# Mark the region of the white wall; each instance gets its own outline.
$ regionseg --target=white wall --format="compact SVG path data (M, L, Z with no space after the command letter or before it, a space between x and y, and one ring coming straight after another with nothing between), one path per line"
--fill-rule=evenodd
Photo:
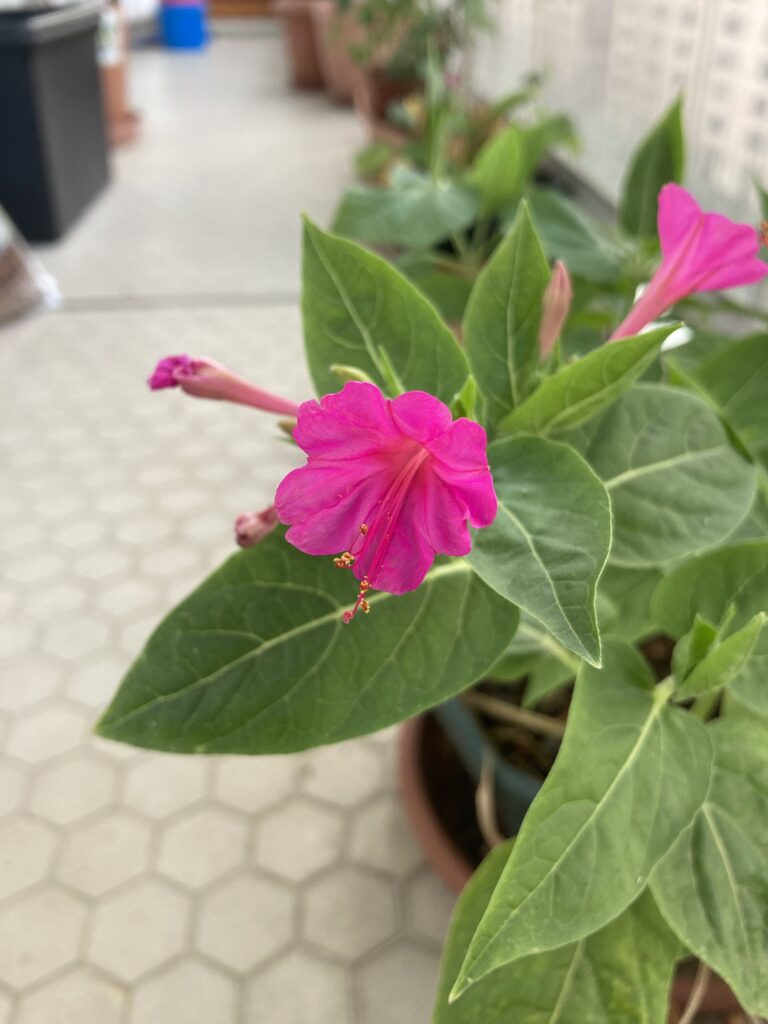
M483 42L475 63L480 90L494 95L516 86L525 72L538 69L550 74L544 95L549 106L568 111L577 122L584 146L575 163L612 199L618 192L620 174L630 149L681 89L685 95L685 123L688 146L687 183L702 202L735 216L754 218L757 214L751 183L755 177L768 187L768 0L495 0L499 30Z

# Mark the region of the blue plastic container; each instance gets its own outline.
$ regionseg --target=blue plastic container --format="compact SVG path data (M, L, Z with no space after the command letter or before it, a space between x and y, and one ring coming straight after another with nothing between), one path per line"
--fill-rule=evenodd
M205 46L208 40L208 29L205 5L200 4L178 5L174 4L162 7L160 16L162 36L165 44L168 48L187 49L199 49Z

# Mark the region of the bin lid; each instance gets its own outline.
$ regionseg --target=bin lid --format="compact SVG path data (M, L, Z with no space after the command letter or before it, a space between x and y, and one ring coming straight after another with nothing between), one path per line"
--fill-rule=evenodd
M57 4L46 0L29 0L16 6L3 6L3 0L0 0L0 47L6 48L36 45L71 35L93 28L97 25L103 5L101 0L61 0Z

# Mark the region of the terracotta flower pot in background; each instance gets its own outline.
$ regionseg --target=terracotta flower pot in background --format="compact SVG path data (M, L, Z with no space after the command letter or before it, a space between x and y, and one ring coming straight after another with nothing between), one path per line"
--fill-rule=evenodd
M316 43L326 90L336 100L346 103L352 103L356 85L362 73L350 55L350 46L354 43L357 33L356 24L350 16L341 14L337 11L335 0L315 0L311 5L311 12L315 33Z
M321 89L324 84L312 14L312 10L318 0L276 0L275 13L282 23L284 39L291 67L293 84L300 89Z

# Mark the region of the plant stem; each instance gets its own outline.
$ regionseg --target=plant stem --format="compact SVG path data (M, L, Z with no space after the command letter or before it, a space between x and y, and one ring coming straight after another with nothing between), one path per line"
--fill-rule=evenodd
M500 719L526 728L535 733L546 735L560 740L565 733L565 723L551 717L507 702L491 695L473 689L463 695L466 703L477 710L495 716Z
M711 971L708 966L702 962L700 962L695 976L688 1002L682 1015L679 1020L678 1024L692 1024L706 992Z
M493 757L489 749L484 749L479 782L475 795L475 807L478 826L485 842L492 849L504 842L504 836L498 826L496 810L495 787L495 777Z

